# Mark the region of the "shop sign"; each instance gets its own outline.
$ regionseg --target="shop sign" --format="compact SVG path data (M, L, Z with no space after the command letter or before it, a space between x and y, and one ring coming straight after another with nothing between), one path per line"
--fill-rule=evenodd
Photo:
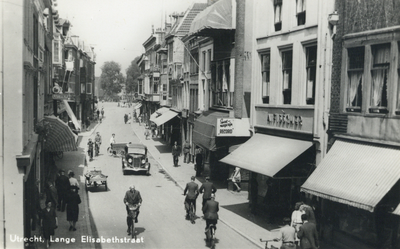
M292 129L300 128L303 124L303 120L302 116L298 115L299 116L288 114L270 114L272 113L268 114L267 121L268 125L277 126L283 126L289 128L294 128Z
M53 93L52 95L52 99L55 100L70 100L75 101L75 95L72 93Z
M218 137L245 137L250 136L250 127L248 119L223 118L218 118L217 120L216 135Z

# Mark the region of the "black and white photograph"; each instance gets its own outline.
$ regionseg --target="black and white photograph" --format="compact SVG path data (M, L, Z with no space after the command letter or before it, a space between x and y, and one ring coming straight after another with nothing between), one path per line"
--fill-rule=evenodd
M400 249L400 0L1 0L0 5L0 194L0 249L122 249L126 248L179 249Z

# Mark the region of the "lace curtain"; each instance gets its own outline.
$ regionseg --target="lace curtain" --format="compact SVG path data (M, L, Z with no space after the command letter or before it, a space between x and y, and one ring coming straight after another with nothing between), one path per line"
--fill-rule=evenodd
M349 77L349 89L348 100L348 104L349 106L353 106L353 104L352 104L356 98L358 88L362 81L362 78L363 72L352 72Z
M383 87L386 73L386 70L382 69L383 70L374 70L372 73L372 101L371 105L376 107L379 106L381 106L382 94Z

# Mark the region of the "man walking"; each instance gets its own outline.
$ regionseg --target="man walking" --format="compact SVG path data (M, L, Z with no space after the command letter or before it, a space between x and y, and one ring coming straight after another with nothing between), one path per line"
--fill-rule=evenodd
M295 228L291 226L290 225L291 219L289 218L284 218L284 221L283 219L285 226L281 228L280 229L280 235L279 237L274 239L274 241L282 241L282 247L281 245L280 249L296 249L295 238Z
M178 165L179 155L180 157L181 151L180 146L177 145L177 140L176 142L175 140L174 145L172 148L173 162L175 167L179 166Z
M196 200L199 194L198 185L199 184L195 183L195 178L193 175L191 178L191 182L187 183L185 188L184 191L184 195L186 195L185 202L186 215L186 219L189 219L189 211L191 203L193 203L194 208L193 212L196 213Z
M301 249L317 249L319 246L318 234L317 232L315 223L311 222L308 222L308 215L306 214L302 214L301 219L302 217L303 224L299 229L297 235L300 240L300 243Z
M69 193L70 189L70 183L69 179L65 174L65 172L62 168L59 172L59 175L56 180L56 185L58 196L58 203L57 210L63 212L65 211L66 203L66 198Z
M210 183L209 180L210 179L208 176L204 179L206 180L202 185L199 190L200 193L203 193L203 197L202 206L204 208L205 203L209 200L211 199L211 195L215 193L217 190L211 181Z

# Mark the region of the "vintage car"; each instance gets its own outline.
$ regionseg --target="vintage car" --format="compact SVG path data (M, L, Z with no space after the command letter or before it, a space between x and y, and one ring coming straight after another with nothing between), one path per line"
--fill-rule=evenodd
M130 143L125 145L125 154L122 158L122 166L123 174L125 175L128 171L135 172L145 172L148 176L150 173L150 163L148 162L147 153L147 148L145 145L139 144Z

